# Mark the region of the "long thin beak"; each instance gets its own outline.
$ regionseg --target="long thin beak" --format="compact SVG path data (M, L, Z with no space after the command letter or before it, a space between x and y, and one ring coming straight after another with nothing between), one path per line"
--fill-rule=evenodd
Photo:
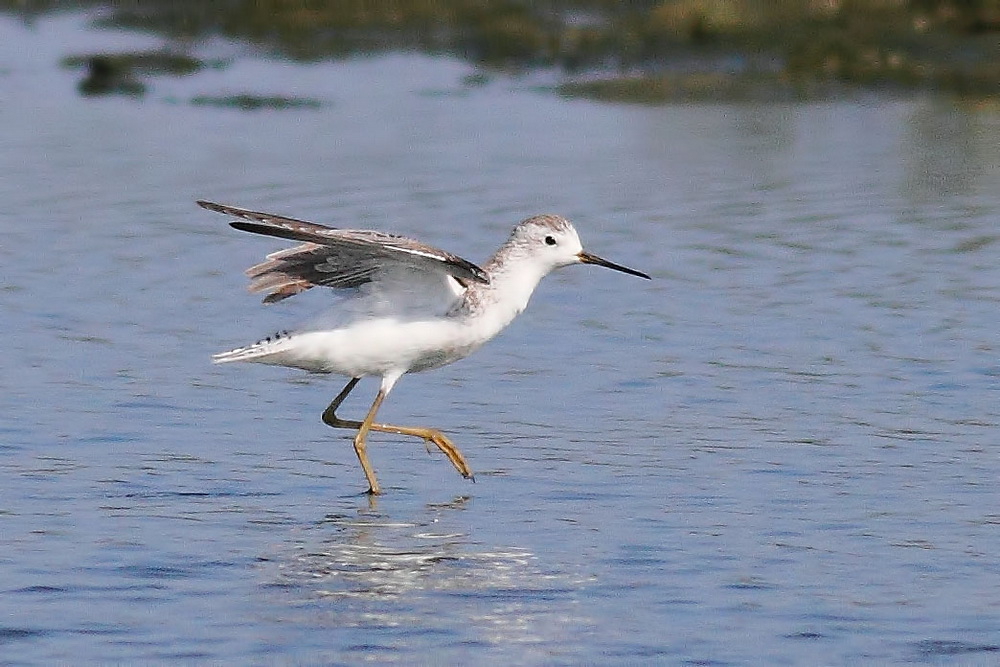
M628 274L650 280L650 276L642 272L611 262L593 254L582 250L577 256L582 263L598 265Z

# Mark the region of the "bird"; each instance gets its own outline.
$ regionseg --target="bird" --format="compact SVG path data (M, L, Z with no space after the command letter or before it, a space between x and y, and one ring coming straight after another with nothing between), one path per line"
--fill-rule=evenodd
M264 293L264 304L276 303L314 287L328 287L345 296L331 309L307 324L213 356L214 363L249 362L276 365L347 377L349 381L322 413L322 422L334 428L355 430L353 447L368 483L367 494L378 495L382 492L367 454L366 441L370 431L417 437L437 447L463 477L475 481L470 465L453 441L438 429L376 423L379 408L402 375L438 368L464 358L501 332L527 305L538 283L554 269L578 263L600 266L649 280L649 275L602 258L585 250L573 225L563 216L548 214L532 216L517 224L502 246L482 266L413 239L380 231L336 228L292 218L201 200L200 207L236 218L228 224L238 230L299 242L294 246L268 254L263 261L247 269L250 293ZM378 377L381 385L363 420L343 419L335 413L363 377Z

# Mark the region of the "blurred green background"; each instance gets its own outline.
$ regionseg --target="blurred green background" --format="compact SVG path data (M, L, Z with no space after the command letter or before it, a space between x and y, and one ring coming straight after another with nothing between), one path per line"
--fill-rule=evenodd
M246 41L274 54L304 61L391 50L415 50L453 55L481 65L485 76L496 70L518 73L545 68L558 74L557 90L566 95L641 102L695 99L821 98L874 90L894 94L931 90L975 97L994 97L1000 90L1000 0L673 0L618 2L607 0L554 0L534 2L470 0L233 0L209 3L193 0L129 2L0 2L2 10L30 17L39 13L82 7L101 8L101 23L149 31L182 41L216 35ZM118 53L112 64L125 67L133 64Z

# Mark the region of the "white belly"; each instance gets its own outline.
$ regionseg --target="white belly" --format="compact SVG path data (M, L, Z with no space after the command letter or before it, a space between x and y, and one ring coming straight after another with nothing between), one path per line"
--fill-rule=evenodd
M315 372L331 372L351 377L380 376L388 374L421 371L446 365L467 356L488 339L475 335L473 330L456 320L440 320L403 322L387 318L357 322L342 328L323 331L306 331L294 333L266 353L247 361L296 367Z

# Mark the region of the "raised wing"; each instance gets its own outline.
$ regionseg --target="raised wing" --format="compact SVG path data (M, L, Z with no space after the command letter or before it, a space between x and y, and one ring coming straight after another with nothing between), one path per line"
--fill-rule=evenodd
M229 224L236 229L303 242L303 244L267 255L265 261L251 267L246 272L251 279L250 292L267 292L263 303L273 303L313 287L352 288L376 281L384 274L398 275L410 271L439 275L443 281L449 274L464 286L472 282L489 283L488 275L479 267L459 257L405 237L368 230L342 230L296 219L203 201L197 201L203 208L241 218Z

